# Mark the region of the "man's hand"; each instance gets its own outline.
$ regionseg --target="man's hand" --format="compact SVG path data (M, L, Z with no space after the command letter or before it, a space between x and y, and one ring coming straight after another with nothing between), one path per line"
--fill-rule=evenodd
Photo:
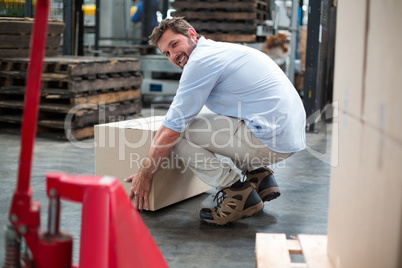
M137 174L134 174L125 179L124 181L129 182L131 182L132 185L129 196L130 196L130 200L134 198L134 207L141 211L143 210L145 204L145 210L149 210L149 194L151 186L152 178L152 174L151 177L144 176L141 172Z
M175 144L180 134L163 126L162 125L157 132L153 140L147 156L144 161L143 165L138 174L134 174L125 179L126 182L132 182L132 186L130 192L130 196L131 200L134 196L134 206L141 211L142 211L145 204L145 210L149 210L149 194L154 172L163 158L168 156Z

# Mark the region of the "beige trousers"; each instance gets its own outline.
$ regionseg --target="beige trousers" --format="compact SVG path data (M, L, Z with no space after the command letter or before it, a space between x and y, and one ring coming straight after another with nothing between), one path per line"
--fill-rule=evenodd
M254 135L248 128L243 120L236 118L214 114L202 114L194 118L173 149L173 153L184 161L187 166L202 180L207 184L220 190L231 185L240 179L240 174L235 171L227 161L221 161L226 158L223 158L216 155L224 156L231 159L235 166L244 174L260 167L270 165L283 160L294 153L278 153L271 150L264 146Z

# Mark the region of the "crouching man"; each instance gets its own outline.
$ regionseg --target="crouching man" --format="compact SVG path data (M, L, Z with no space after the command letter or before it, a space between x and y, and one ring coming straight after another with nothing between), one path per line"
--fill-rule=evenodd
M250 216L263 209L263 202L278 198L280 192L271 170L266 167L284 159L305 148L305 113L302 102L296 90L281 69L265 54L255 49L240 45L213 41L200 36L188 22L180 17L165 20L153 30L149 43L156 46L173 64L183 69L178 90L161 126L154 138L146 160L138 173L130 176L125 180L132 183L130 196L134 198L134 206L141 210L149 208L148 197L153 176L157 163L172 152L183 159L190 169L203 181L219 190L216 195L217 205L213 208L203 208L200 212L201 219L210 224L225 225L244 217ZM220 161L218 155L229 157L246 178L243 182L241 176L227 163ZM204 105L211 110L212 114L198 115Z

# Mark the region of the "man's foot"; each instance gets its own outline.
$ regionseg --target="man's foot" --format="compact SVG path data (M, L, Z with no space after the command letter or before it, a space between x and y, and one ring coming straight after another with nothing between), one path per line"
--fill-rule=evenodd
M200 210L200 218L205 222L212 225L227 225L237 220L251 216L263 209L263 203L252 185L247 182L241 183L239 180L237 183L218 192L215 196L214 201L217 200L217 206L212 209L208 208L204 208Z
M276 181L273 174L274 172L270 169L266 167L262 167L260 168L246 173L247 180L254 187L259 195L263 202L268 201L275 199L280 196L280 191Z

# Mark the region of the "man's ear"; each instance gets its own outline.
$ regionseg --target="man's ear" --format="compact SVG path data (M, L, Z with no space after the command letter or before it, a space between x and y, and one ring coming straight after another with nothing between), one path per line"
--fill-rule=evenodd
M195 30L191 28L190 29L189 27L188 32L192 40L196 43L197 43L197 35Z

